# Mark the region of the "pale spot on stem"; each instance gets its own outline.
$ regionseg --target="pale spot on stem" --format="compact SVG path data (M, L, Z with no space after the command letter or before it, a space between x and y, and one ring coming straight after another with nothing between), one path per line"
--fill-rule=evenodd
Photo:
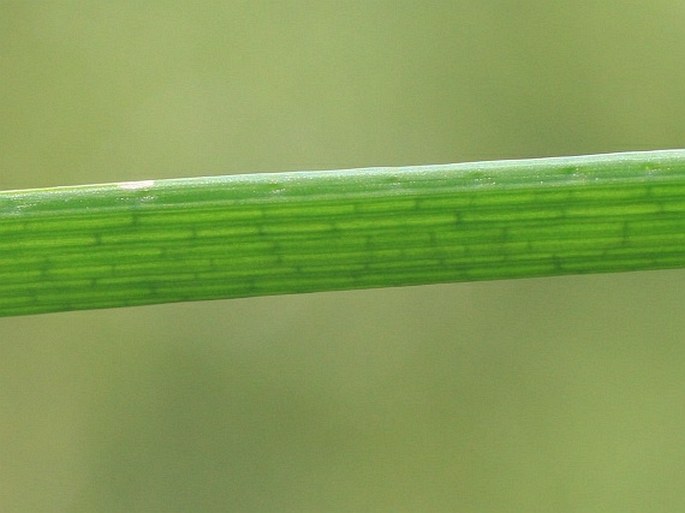
M120 189L129 190L135 190L146 189L151 187L155 185L155 180L142 180L144 181L123 182L118 184Z

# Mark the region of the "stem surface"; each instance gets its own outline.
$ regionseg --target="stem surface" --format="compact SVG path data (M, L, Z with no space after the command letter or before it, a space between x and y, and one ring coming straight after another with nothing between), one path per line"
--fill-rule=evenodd
M0 192L0 315L10 315L210 299L449 282L685 267L685 150L661 151L408 167L222 176Z

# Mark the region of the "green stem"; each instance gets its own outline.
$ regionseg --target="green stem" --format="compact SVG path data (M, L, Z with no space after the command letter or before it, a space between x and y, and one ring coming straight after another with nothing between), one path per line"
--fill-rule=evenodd
M8 315L222 298L461 281L685 267L685 149L573 157L412 167L243 175L0 192L0 315Z

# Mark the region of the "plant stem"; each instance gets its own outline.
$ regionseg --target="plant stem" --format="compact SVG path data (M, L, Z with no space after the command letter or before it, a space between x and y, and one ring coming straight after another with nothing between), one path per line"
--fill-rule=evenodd
M209 299L434 283L685 267L685 149L586 156L407 167L224 176L0 192L0 316Z

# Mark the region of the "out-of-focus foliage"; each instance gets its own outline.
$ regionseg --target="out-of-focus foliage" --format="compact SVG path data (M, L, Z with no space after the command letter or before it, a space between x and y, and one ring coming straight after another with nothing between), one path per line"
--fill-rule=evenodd
M5 319L0 322L0 503L2 511L286 511L673 511L685 506L683 486L685 356L681 271L458 285L256 299ZM529 0L516 2L138 2L0 2L0 189L258 171L429 163L683 146L685 4L671 0L561 3Z

